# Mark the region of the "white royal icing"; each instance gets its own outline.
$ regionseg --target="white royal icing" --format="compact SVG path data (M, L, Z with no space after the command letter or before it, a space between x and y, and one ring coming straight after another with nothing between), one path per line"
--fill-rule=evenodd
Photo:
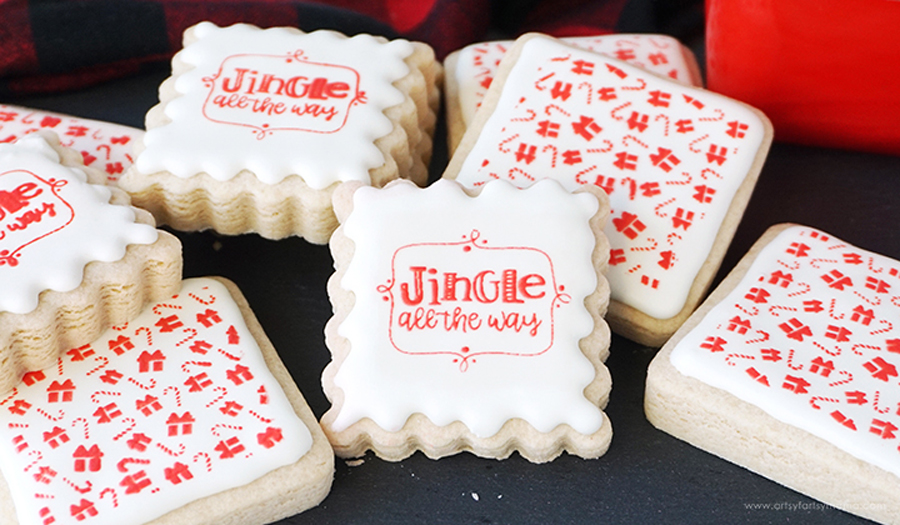
M165 113L171 122L147 131L144 142L146 147L135 163L141 173L167 171L185 179L203 171L219 181L229 180L243 170L251 170L263 183L274 184L292 174L300 175L311 188L321 189L337 181L369 181L368 170L382 165L386 160L373 141L391 132L393 125L382 111L403 102L405 96L391 84L410 72L403 60L413 52L412 44L402 39L384 43L367 34L348 38L324 30L302 35L284 28L261 29L241 24L220 28L207 22L195 26L196 41L183 49L178 55L191 69L181 74L174 83L178 96L166 104Z
M422 413L439 427L460 420L478 437L493 436L509 418L522 418L544 433L565 422L584 435L597 431L602 423L602 412L585 398L582 390L594 379L594 367L577 346L580 339L590 334L595 326L583 300L594 291L598 281L590 260L595 241L588 222L599 206L591 195L571 195L553 181L543 182L524 192L502 182L488 184L477 198L469 198L456 183L442 179L424 191L403 183L381 191L363 187L354 194L354 209L344 225L344 232L353 242L355 252L340 285L354 294L355 306L338 329L352 348L333 379L343 393L343 403L333 425L338 432L366 416L388 431L398 431L412 413ZM456 273L455 300L447 297L447 274ZM541 226L535 229L534 218L541 217Z
M58 134L62 145L74 149L82 154L84 164L105 172L107 176L107 183L115 183L123 172L133 164L132 150L133 140L142 138L144 134L143 130L117 124L81 118L40 110L0 104L0 142L11 142L27 134L40 130L51 130Z
M678 40L670 36L650 34L617 34L600 36L560 38L560 40L571 45L618 59L685 85L699 85L699 79L695 79L686 60L683 48ZM459 51L455 72L455 78L457 82L461 114L466 125L470 125L497 71L499 63L514 41L493 41L469 45Z
M129 244L150 244L157 240L157 231L151 226L134 222L134 212L130 207L109 204L110 190L104 186L87 183L85 174L81 170L60 165L58 155L44 139L38 136L27 136L12 144L0 144L0 291L0 310L20 314L31 312L37 307L39 294L45 290L64 292L70 291L81 285L84 266L93 261L111 262L122 259Z
M897 448L900 432L898 372L900 351L900 262L851 246L820 231L805 227L790 227L764 247L738 285L681 340L671 353L671 362L679 372L726 391L758 407L776 419L820 437L849 454L900 476L900 453Z
M12 495L20 525L87 523L98 525L124 525L144 523L200 498L248 483L279 467L294 463L310 449L312 438L268 368L240 310L222 284L210 279L185 280L181 292L167 301L149 307L132 323L109 330L95 342L69 351L56 366L28 374L14 391L0 400L0 467Z
M461 169L456 181L472 188L499 177L523 188L544 176L560 181L569 191L588 183L601 187L610 195L611 218L605 229L611 245L609 278L612 298L662 320L680 313L697 273L708 256L720 226L761 145L765 131L763 123L750 109L736 102L711 93L669 82L624 63L540 37L527 41L515 66L510 71L502 95Z

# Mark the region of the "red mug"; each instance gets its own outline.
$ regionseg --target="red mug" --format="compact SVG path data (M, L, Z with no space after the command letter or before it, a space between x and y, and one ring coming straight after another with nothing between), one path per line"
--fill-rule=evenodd
M812 145L894 154L900 154L900 0L706 0L707 85L709 89L748 103L762 110L773 122L776 140Z

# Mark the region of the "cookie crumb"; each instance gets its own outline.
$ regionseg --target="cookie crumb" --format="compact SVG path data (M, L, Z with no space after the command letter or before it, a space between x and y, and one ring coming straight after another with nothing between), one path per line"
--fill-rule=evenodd
M479 501L479 499L480 499L478 494L472 491L471 496L475 501Z
M365 461L364 459L360 458L359 459L351 460L345 460L345 464L349 467L356 467L361 465L366 462Z

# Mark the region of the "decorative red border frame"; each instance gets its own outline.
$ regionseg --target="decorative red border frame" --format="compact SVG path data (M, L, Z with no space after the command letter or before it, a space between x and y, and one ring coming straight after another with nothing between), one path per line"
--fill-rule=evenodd
M479 245L480 234L479 230L472 230L469 235L463 235L463 240L455 242L434 242L416 243L405 245L395 250L391 260L391 278L387 280L385 284L378 285L376 289L379 293L384 294L383 299L390 302L390 321L388 327L389 338L393 347L398 351L407 355L447 355L454 356L453 363L459 363L460 372L468 371L469 362L475 363L475 357L483 355L504 355L522 357L530 357L544 354L552 347L555 337L555 323L554 310L562 304L568 304L571 300L571 296L564 293L565 287L557 284L553 261L547 253L537 248L521 246L513 246L501 247L485 246L489 241L482 239ZM392 289L396 282L395 269L395 260L401 251L410 248L423 246L463 246L463 251L470 251L473 247L482 250L526 250L536 252L542 255L547 259L551 272L552 288L555 294L551 302L550 313L550 344L540 352L527 354L514 352L496 351L489 350L472 352L465 346L459 351L408 352L400 348L394 340L393 330L394 308L395 300Z
M303 50L297 50L292 53L288 53L284 55L252 54L242 54L230 55L224 59L214 75L202 78L205 87L210 89L209 93L205 99L201 110L203 117L212 122L251 128L260 141L276 131L303 131L312 133L329 134L339 132L346 124L351 109L354 105L366 103L366 93L359 89L360 83L360 75L356 70L347 66L310 61L305 59ZM343 121L334 131L322 131L303 128L271 128L266 124L258 126L219 120L210 117L205 110L213 95L215 82L222 74L222 69L226 61L236 57L254 57L283 58L288 63L295 61L311 65L350 70L356 76L356 89L354 97L350 101Z
M36 238L20 246L13 251L7 250L0 250L0 266L7 265L14 267L19 264L17 259L22 249L36 242L69 226L74 219L75 215L75 210L68 202L59 195L58 190L69 183L65 180L59 180L52 178L45 180L32 172L27 170L11 170L0 174L0 177L14 173L24 173L40 181L48 186L55 197L67 207L71 213L69 220L64 224L59 227ZM5 232L0 232L0 240L5 236Z

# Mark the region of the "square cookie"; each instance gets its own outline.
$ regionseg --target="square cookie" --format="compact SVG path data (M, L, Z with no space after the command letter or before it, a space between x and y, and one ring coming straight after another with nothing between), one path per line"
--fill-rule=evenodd
M0 143L11 142L27 134L42 130L51 131L58 135L63 146L74 149L81 154L85 165L106 172L106 184L115 184L124 171L133 164L132 146L134 140L142 137L145 131L128 126L17 106L0 104Z
M115 188L104 186L105 176L99 171L83 166L81 154L61 146L53 133L42 132L30 134L11 144L0 144L0 324L0 393L10 390L26 372L51 365L64 350L90 342L110 326L127 322L138 314L146 303L170 296L179 286L182 268L181 245L174 236L154 228L153 217L146 211L130 207L127 194Z
M602 188L610 196L611 218L604 229L611 246L608 277L612 291L608 320L613 331L645 345L660 346L697 307L716 273L753 190L772 139L772 129L766 117L747 105L700 89L676 83L620 61L568 45L546 36L525 34L506 55L483 103L443 176L472 189L494 179L507 180L522 188L542 178L554 178L570 191L589 184Z
M313 415L237 288L223 278L186 279L177 295L148 307L132 322L113 327L92 343L68 351L55 366L29 373L13 392L0 400L0 469L0 524L37 525L52 523L131 524L261 524L275 521L317 505L329 492L333 474L333 454Z
M645 399L646 416L653 425L694 445L830 505L881 522L900 523L900 455L898 451L898 429L900 326L897 321L900 310L900 262L850 245L821 231L797 225L779 225L768 230L710 297L663 348L649 366Z
M160 86L160 103L147 113L145 139L136 143L136 164L119 182L139 205L151 211L160 222L185 231L212 229L227 235L254 232L273 240L297 234L314 243L324 244L337 225L331 206L331 195L338 182L352 180L380 186L399 177L425 184L432 145L431 140L439 98L436 85L443 70L426 44L361 35L350 38L333 31L302 32L292 28L261 29L244 23L222 28L205 21L185 31L183 48L172 60L172 76Z
M483 457L504 458L516 451L532 462L548 462L564 451L591 459L606 452L613 432L604 411L612 383L603 362L609 349L609 330L602 318L608 303L608 286L602 274L609 248L601 228L608 214L606 195L592 188L573 195L551 180L522 191L503 181L486 184L474 197L453 181L441 180L424 190L402 180L380 189L345 183L335 192L335 209L342 224L330 241L336 268L328 287L335 314L326 326L326 341L334 358L322 374L325 393L334 405L320 421L339 457L356 457L370 449L384 459L398 461L419 450L432 459L467 451Z
M470 45L447 56L444 62L448 139L451 154L456 149L467 128L472 122L497 71L501 60L514 41L513 40L484 42ZM686 85L703 86L700 71L693 53L673 37L659 34L613 34L598 36L560 38L562 42L621 60Z

